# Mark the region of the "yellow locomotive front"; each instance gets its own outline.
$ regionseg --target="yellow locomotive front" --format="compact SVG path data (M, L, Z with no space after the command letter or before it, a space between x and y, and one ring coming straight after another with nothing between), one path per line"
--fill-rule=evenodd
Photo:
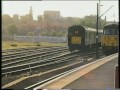
M118 50L119 43L119 39L118 32L119 34L118 29L118 24L110 24L105 26L104 25L103 31L103 35L101 35L101 44L103 52L107 55L109 55L117 52Z
M81 37L77 37L73 36L71 42L73 44L81 44Z
M102 35L101 38L101 45L103 46L112 47L110 46L117 47L118 47L118 37L115 35Z

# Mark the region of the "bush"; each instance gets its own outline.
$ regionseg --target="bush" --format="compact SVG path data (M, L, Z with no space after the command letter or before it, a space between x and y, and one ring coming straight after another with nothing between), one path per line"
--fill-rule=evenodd
M11 46L16 47L18 45L16 44L11 44Z
M17 26L13 24L9 25L7 28L7 32L11 35L13 35L17 33Z

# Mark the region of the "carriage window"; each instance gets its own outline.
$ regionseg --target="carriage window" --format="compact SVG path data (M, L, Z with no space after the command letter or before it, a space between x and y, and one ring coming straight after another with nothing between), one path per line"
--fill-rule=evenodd
M78 31L75 31L75 34L78 34Z
M117 33L119 36L119 29L117 29Z
M90 39L92 35L91 34L93 33L89 32L89 39Z

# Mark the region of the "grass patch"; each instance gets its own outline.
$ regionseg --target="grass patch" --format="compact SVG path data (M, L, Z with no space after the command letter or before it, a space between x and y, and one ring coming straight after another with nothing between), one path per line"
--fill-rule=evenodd
M43 42L39 42L35 43L31 42L25 42L11 41L2 41L2 50L11 49L23 48L34 47L40 47L53 46L67 46L67 43L55 43Z

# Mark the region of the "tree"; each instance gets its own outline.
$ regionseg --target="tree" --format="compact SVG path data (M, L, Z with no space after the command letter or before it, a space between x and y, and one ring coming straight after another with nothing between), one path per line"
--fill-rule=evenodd
M83 18L82 18L80 23L81 25L93 28L96 28L96 19L97 19L96 15L89 15L91 16L86 16Z
M92 28L96 28L97 16L95 15L91 15L89 16L85 16L85 17L81 19L80 24L83 26L91 27ZM101 19L100 17L99 19L99 23L100 21L99 28L99 29L103 29L102 28L107 22L106 21Z
M4 14L3 16L2 14L2 25L5 25L6 26L14 23L14 21L8 14Z
M10 35L13 35L17 33L17 26L13 24L12 24L8 26L7 31Z
M80 18L74 17L66 17L67 24L68 23L72 25L80 24Z
M106 22L105 20L100 20L99 24L99 28L102 29L104 25L108 24L110 22Z

